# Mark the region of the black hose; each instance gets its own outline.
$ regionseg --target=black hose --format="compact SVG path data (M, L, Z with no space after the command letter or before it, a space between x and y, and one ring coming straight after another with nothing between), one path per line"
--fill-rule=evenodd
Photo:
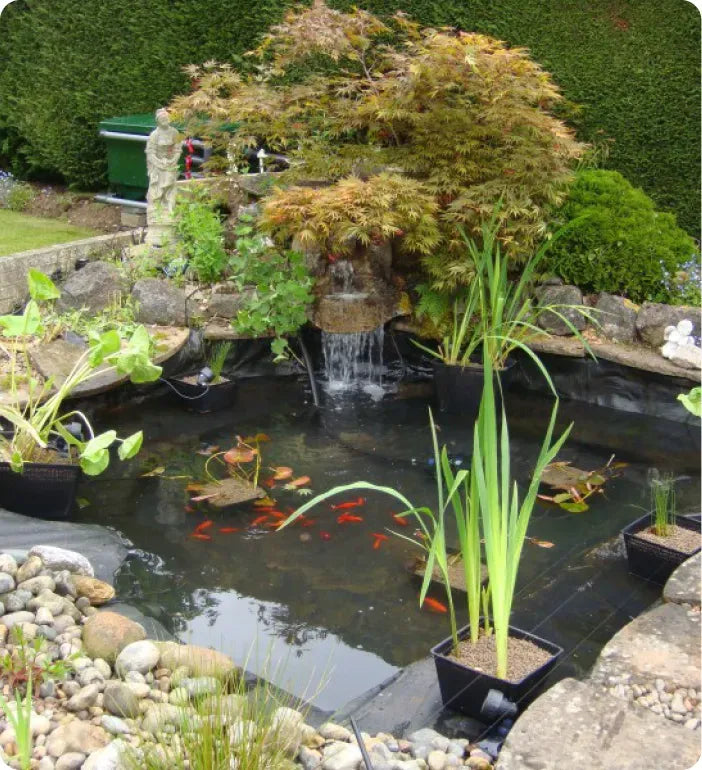
M196 400L201 398L205 396L208 392L210 388L209 383L205 385L205 390L201 393L197 395L193 396L189 396L177 390L167 379L163 378L158 379L169 387L181 398L187 400Z
M350 719L350 723L353 730L367 770L374 770L372 763L368 754L360 732L355 720L352 716Z
M311 359L307 348L301 335L299 335L298 340L309 379L313 400L315 407L319 407L320 405L319 395L317 383L314 375L314 371Z

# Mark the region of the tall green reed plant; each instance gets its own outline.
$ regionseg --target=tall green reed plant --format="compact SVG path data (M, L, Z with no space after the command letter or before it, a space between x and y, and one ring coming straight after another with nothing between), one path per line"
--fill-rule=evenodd
M15 734L15 743L17 747L17 756L21 770L30 770L31 766L32 752L33 745L31 727L32 701L32 679L31 674L27 681L26 690L23 698L16 687L14 694L14 705L0 695L0 706L10 726Z
M675 524L676 512L675 478L672 474L665 474L651 479L652 517L652 526L655 534L666 538Z
M541 476L545 467L555 458L569 435L572 424L555 440L554 432L558 409L558 399L554 404L546 433L540 448L526 492L521 500L518 486L511 474L510 439L504 407L500 410L496 403L493 379L493 361L487 346L483 351L484 388L479 415L474 427L471 475L476 485L482 532L485 543L485 556L490 588L489 605L496 646L496 671L498 678L507 677L509 624L520 560L528 526L536 500Z

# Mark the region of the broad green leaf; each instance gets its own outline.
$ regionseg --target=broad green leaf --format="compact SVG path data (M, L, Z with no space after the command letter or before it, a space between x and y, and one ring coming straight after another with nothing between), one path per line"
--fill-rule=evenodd
M565 502L572 500L572 494L568 493L569 492L565 492L554 495L552 499L554 503L559 504L559 505Z
M51 279L43 273L30 267L27 277L29 292L32 299L38 301L43 301L57 299L60 297L60 292Z
M589 507L585 501L580 501L578 502L568 503L566 502L560 503L560 507L569 512L574 513L580 513L586 511Z
M118 448L118 455L121 460L129 459L135 456L139 451L142 445L143 439L143 435L142 431L138 431L123 440Z
M99 454L113 443L117 437L116 431L112 430L108 430L96 436L87 442L81 454L82 457L91 458Z
M106 357L119 351L121 347L121 342L119 334L116 330L108 330L98 337L91 340L91 351L89 357L89 362L91 366L96 367L100 365Z
M702 387L698 386L693 388L686 394L679 394L677 398L689 412L698 417L702 417Z
M136 384L151 382L159 378L162 372L162 368L152 363L149 357L150 345L150 337L145 327L141 326L135 330L126 347L118 356L115 365L118 372L128 375L131 381Z
M38 306L34 300L29 300L22 315L8 315L0 316L0 326L3 330L3 336L8 337L16 337L26 335L32 335L41 330L41 318Z
M80 460L80 466L86 475L96 476L103 472L109 465L109 449L102 449L92 453L89 457L81 455Z

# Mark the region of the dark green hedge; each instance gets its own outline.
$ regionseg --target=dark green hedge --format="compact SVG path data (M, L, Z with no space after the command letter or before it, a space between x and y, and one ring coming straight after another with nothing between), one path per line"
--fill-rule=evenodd
M3 11L0 27L0 148L13 162L61 172L68 181L90 187L104 182L104 155L95 128L100 119L130 112L151 110L185 87L182 65L244 52L268 25L279 18L287 0L73 0L18 0ZM699 17L695 7L683 0L369 0L357 4L382 14L401 8L424 24L448 24L481 31L531 48L536 59L552 72L570 101L582 107L570 114L583 139L600 143L607 137L614 139L607 166L618 170L653 197L658 205L676 211L680 224L699 238L700 127ZM334 6L348 8L353 3L336 0Z

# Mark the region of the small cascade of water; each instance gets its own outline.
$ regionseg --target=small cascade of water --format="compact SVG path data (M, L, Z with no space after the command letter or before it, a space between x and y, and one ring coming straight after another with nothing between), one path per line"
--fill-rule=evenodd
M354 292L354 268L352 262L348 260L341 260L330 265L329 271L332 281L332 285L334 292L338 294L349 295Z
M345 333L334 333L322 332L322 345L328 391L333 393L360 389L375 399L381 398L384 392L382 385L384 328L381 326L370 332Z

